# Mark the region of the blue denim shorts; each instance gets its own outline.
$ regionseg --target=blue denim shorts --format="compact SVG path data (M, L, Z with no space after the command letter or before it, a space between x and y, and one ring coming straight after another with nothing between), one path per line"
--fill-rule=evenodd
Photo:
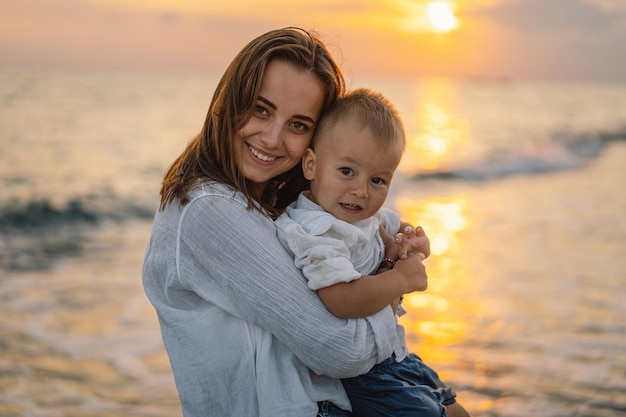
M453 404L456 400L456 393L441 381L435 371L429 367L415 354L410 354L402 362L395 362L395 355L374 366L367 374L352 378L341 380L351 402L354 414L360 417L403 416L432 416L437 417L446 416L445 405Z
M323 401L318 403L319 409L317 417L350 417L353 415L347 411L341 409L331 402L327 401Z

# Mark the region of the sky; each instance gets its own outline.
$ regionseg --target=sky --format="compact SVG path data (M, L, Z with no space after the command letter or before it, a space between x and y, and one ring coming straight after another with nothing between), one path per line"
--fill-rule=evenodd
M317 31L329 47L346 74L402 77L425 76L484 77L611 82L626 82L626 0L443 0L455 18L455 27L446 31L435 28L428 18L428 0L219 0L0 0L0 68L199 70L222 72L234 56L247 42L267 30L287 26L298 26Z

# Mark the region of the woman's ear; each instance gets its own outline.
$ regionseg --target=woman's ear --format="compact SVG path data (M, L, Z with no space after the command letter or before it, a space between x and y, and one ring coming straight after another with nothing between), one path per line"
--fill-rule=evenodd
M304 177L308 180L314 180L314 176L316 161L315 151L311 148L307 148L303 157L302 164Z

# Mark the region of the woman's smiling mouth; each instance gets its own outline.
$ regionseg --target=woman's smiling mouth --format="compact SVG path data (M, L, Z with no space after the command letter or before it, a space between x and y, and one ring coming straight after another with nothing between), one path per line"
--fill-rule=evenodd
M251 154L256 158L264 162L272 162L277 159L279 157L266 155L260 152L254 148L250 145L248 145L248 148Z

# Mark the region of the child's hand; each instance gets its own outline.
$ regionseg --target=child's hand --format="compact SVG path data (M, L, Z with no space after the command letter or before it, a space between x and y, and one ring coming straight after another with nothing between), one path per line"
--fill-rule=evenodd
M405 259L417 253L422 253L427 258L430 254L430 243L428 238L422 228L418 226L415 230L412 226L406 226L402 231L395 236L394 241L398 246L399 259Z

